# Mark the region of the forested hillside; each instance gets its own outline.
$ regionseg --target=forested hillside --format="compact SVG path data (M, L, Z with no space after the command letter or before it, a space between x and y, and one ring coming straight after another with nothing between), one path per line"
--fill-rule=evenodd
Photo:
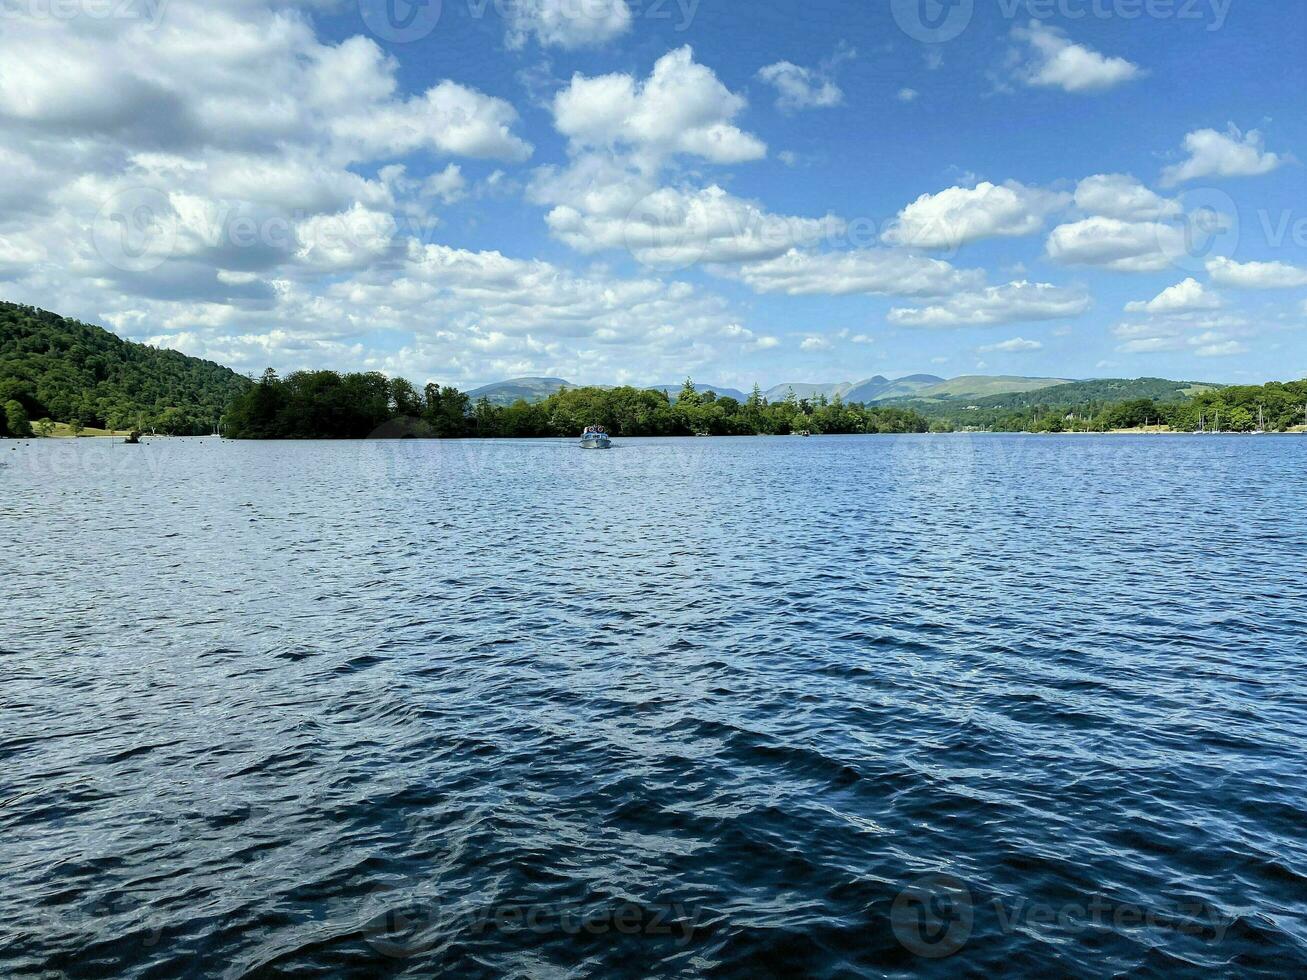
M252 383L228 368L176 352L128 342L103 329L31 307L0 302L0 399L2 434L24 435L22 420L34 423L43 418L98 428L138 428L176 435L210 433L229 403ZM18 428L9 424L13 416Z

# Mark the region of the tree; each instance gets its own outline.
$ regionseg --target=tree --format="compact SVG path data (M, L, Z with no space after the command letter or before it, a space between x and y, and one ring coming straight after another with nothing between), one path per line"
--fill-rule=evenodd
M50 418L43 418L36 423L35 428L40 437L45 438L51 437L55 429L55 424Z
M85 427L79 418L75 418L67 424L71 435L75 438L79 437L84 430Z
M6 421L6 426L10 435L14 437L30 438L33 433L27 413L21 404L15 400L9 400L4 406Z
M390 399L393 410L397 415L416 417L422 412L422 398L412 384L405 379L396 377L390 380Z
M677 400L677 404L683 408L687 408L697 406L702 403L702 399L694 383L691 378L687 377L682 388Z

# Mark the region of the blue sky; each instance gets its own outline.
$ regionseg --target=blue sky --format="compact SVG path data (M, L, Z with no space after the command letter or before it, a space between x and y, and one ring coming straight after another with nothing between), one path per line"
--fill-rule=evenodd
M318 366L365 368L467 386L514 375L549 374L580 382L669 382L685 376L740 386L928 372L1257 381L1307 376L1307 212L1303 170L1306 15L1250 0L927 0L730 4L716 0L448 0L411 8L405 0L313 3L136 1L112 16L90 0L54 12L47 0L0 0L0 293L251 371Z

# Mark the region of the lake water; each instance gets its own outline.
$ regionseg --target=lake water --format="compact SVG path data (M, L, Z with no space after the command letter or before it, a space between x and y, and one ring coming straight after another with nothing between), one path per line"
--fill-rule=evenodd
M206 440L0 443L0 513L5 539L0 651L0 975L411 975L555 977L978 974L1287 975L1307 970L1307 438L944 437L622 441L612 453L585 453L564 442L240 444Z

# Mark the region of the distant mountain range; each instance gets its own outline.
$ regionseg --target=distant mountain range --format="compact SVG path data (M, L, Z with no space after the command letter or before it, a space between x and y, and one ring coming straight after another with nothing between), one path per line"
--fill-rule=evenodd
M695 383L695 389L700 393L712 392L718 397L730 397L740 401L746 400L749 396L740 390L725 386L710 384L703 384ZM674 385L661 385L651 386L649 390L666 392L674 402L683 388L683 383Z
M503 406L511 405L521 400L531 403L543 401L558 391L571 388L578 387L565 380L556 378L527 377L508 380L487 385L468 392L469 396L475 401L484 398L492 404Z
M838 396L846 402L867 404L905 399L951 400L980 398L1001 394L1029 392L1071 383L1066 379L1001 376L963 376L951 380L928 374L917 374L895 379L878 376L864 380L827 383L782 383L765 390L764 395L769 402L783 401L792 390L799 399L815 400L823 395L830 400ZM484 397L495 405L510 405L520 399L529 402L542 401L558 391L579 386L560 378L527 377L494 383L468 392L474 401ZM714 384L696 384L696 390L744 401L748 396L747 392L727 386ZM675 400L682 388L683 384L651 385L650 390L666 392Z

